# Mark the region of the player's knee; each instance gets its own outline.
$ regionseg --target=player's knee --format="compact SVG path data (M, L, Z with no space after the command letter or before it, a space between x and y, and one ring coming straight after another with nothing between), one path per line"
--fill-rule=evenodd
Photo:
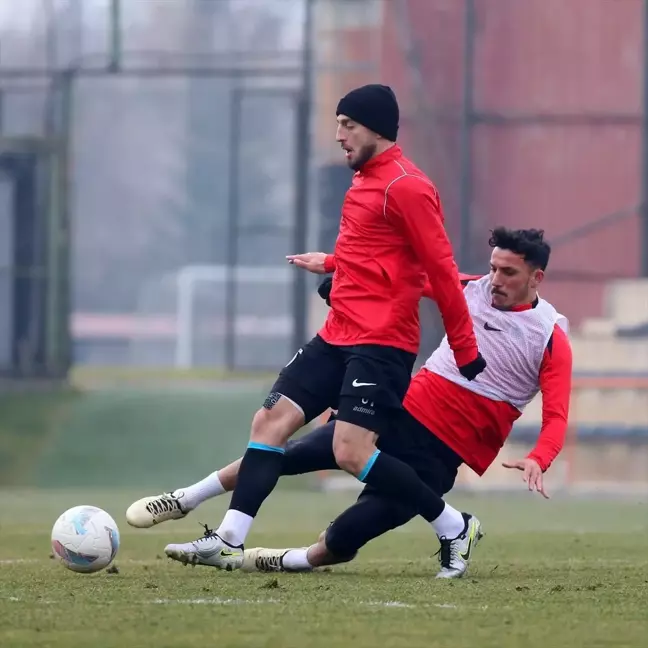
M331 564L351 561L357 556L358 548L354 540L353 532L349 533L350 529L345 528L345 524L333 523L322 533L325 548L330 558Z
M357 476L361 474L366 465L368 457L375 451L375 447L372 436L359 436L355 438L348 435L335 435L333 442L333 450L336 462L341 469L347 472Z
M346 472L356 476L361 474L363 467L366 462L353 446L346 444L340 444L333 448L336 462L339 467Z
M268 401L258 410L253 418L251 429L251 441L272 445L284 445L289 438L305 423L303 413L289 400L279 397L271 403L271 407L267 407Z

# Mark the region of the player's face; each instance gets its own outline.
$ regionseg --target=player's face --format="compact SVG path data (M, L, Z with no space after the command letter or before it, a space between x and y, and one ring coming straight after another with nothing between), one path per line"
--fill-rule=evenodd
M336 141L339 142L345 153L346 161L349 167L355 171L359 170L367 161L376 155L379 136L374 133L370 130L354 121L344 115L339 115L337 119L337 124Z
M492 253L490 263L490 278L492 302L497 308L506 309L519 305L529 303L535 299L538 285L544 277L544 273L541 269L533 268L525 261L523 257L511 251L495 247Z

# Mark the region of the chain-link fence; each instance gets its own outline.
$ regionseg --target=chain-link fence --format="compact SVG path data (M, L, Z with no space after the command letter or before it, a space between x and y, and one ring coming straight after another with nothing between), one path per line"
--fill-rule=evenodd
M71 327L75 362L83 364L223 365L241 367L276 366L294 345L294 323L305 319L303 305L297 310L293 277L275 272L283 256L293 250L298 227L303 229L308 215L296 213L303 193L296 189L303 32L300 2L75 2L25 3L15 15L5 14L0 72L3 76L2 125L5 135L57 136L67 153L69 176L60 205L70 226ZM187 332L176 320L186 297L192 328ZM246 278L241 284L233 268L241 268ZM179 334L189 334L190 353L181 352L188 341ZM268 266L277 279L268 284Z
M496 224L541 227L556 245L545 293L578 324L605 314L608 280L640 275L646 233L640 216L643 137L642 86L644 74L642 0L619 0L611 12L608 0L467 0L450 4L442 0L275 0L111 1L31 0L0 14L0 125L9 157L16 148L7 137L49 138L65 166L39 202L48 215L49 230L70 241L44 247L41 262L62 277L54 285L65 292L65 276L70 276L69 298L49 299L49 315L71 303L72 359L81 364L277 367L305 331L310 284L282 270L282 257L300 243L330 250L337 231L339 206L350 177L332 137L335 103L350 87L377 79L395 86L402 108L400 143L439 185L462 270L479 271L486 266L488 230ZM50 333L49 358L65 363L66 344ZM11 163L5 158L5 186L13 185ZM425 310L426 330L435 323ZM4 214L14 209L5 197Z

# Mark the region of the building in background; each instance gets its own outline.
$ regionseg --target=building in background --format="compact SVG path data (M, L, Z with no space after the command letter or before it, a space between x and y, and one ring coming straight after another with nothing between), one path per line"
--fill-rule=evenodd
M331 67L318 76L317 144L331 159L331 118L338 97L353 86L378 80L396 88L403 112L400 139L414 158L436 180L444 200L449 230L465 264L474 272L486 266L488 230L495 225L545 228L548 238L556 243L545 294L578 325L585 319L606 313L605 286L612 279L640 276L640 222L643 50L642 3L629 0L614 4L584 0L471 1L417 0L357 0L322 3L320 59ZM364 63L365 69L344 72L344 62Z

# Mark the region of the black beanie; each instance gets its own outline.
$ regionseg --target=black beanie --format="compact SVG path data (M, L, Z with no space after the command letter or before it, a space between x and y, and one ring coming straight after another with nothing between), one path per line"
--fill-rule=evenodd
M370 84L358 88L351 91L340 100L337 107L336 116L343 114L351 119L392 142L396 142L399 123L399 107L394 93L389 86L377 84Z

